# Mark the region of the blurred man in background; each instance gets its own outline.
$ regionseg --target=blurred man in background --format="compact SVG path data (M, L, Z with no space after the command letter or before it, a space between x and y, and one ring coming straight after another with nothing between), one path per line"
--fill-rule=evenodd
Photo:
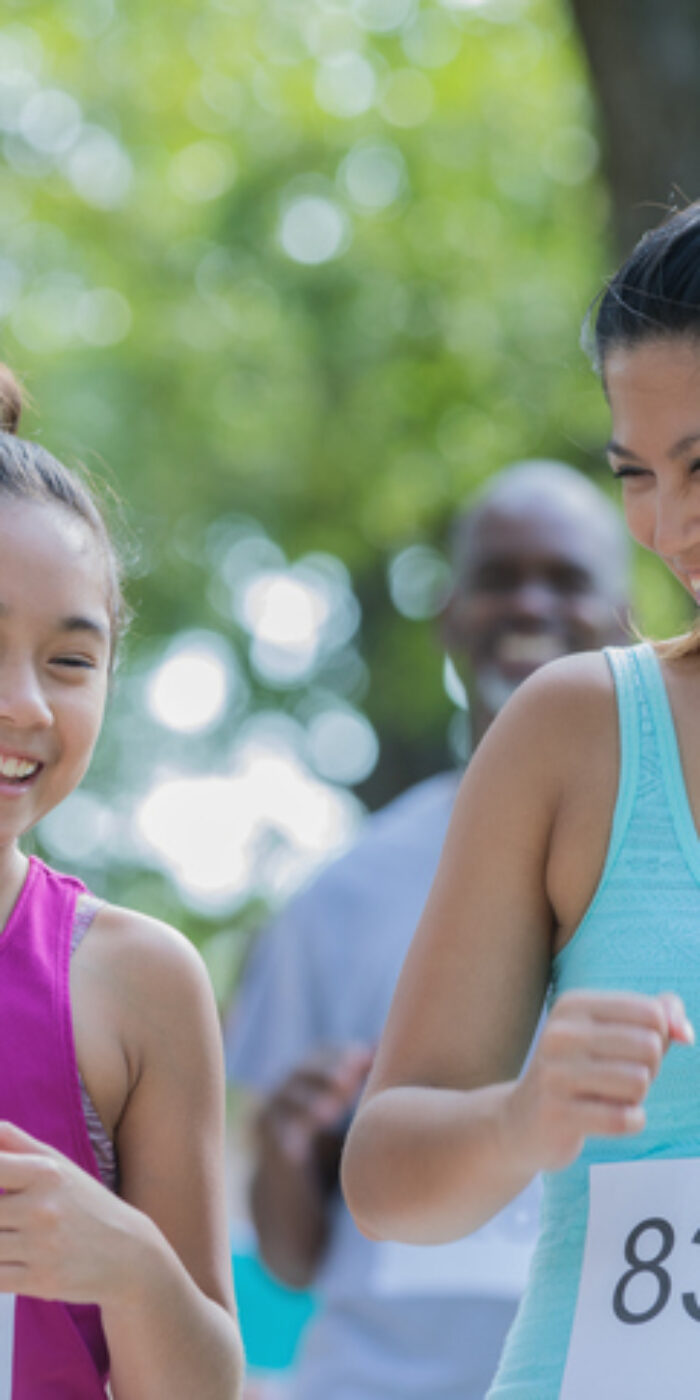
M434 876L460 776L448 771L413 787L367 821L360 841L295 899L256 944L226 1035L229 1076L258 1096L251 1206L261 1254L271 1272L294 1289L313 1288L320 1306L306 1333L290 1390L296 1400L483 1400L524 1283L537 1226L538 1191L536 1184L475 1235L453 1244L427 1248L368 1241L356 1230L338 1192L338 1165L347 1124L367 1073L407 948ZM441 637L466 690L472 750L514 689L542 664L566 654L627 640L628 570L626 537L613 506L583 475L560 463L521 462L503 471L455 522L452 533L453 587L441 617Z

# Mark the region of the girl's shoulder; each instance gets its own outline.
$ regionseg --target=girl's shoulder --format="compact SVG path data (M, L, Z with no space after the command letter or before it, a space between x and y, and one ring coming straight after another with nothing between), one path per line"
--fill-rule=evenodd
M120 1019L138 1033L152 1029L159 1035L166 1021L173 1023L182 1015L187 1017L191 1024L193 1015L205 1021L217 1016L209 975L200 954L186 937L170 925L132 909L106 903L97 911L89 936L79 950L83 963L100 986L109 988L111 1001L120 1009Z
M95 918L95 925L99 927L101 937L110 942L124 953L137 951L144 956L183 958L189 960L201 961L194 946L187 937L173 926L155 917L125 906L104 902L100 906Z

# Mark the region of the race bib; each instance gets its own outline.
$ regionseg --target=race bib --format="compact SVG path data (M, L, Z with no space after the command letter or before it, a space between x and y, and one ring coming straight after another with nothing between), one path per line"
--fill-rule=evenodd
M0 1400L12 1400L12 1382L15 1318L15 1299L13 1295L5 1294L0 1294Z
M698 1393L700 1370L700 1159L680 1159L594 1165L591 1169L589 1212L578 1297L560 1400L618 1400L631 1396L638 1400L687 1400Z
M384 1242L375 1246L374 1290L379 1295L396 1297L419 1296L474 1296L511 1299L519 1298L525 1286L538 1229L541 1188L539 1181L535 1181L503 1211L474 1233L462 1239L442 1245L417 1246Z

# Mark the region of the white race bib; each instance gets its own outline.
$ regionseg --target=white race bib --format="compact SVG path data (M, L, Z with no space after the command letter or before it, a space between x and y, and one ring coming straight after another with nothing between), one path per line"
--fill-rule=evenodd
M14 1341L15 1313L15 1295L0 1294L0 1400L12 1400L12 1380Z
M471 1296L518 1299L524 1290L538 1230L541 1187L537 1179L498 1215L474 1233L462 1239L442 1245L418 1246L384 1242L375 1246L374 1292L384 1296Z
M700 1158L600 1164L591 1167L589 1214L578 1297L560 1400L662 1400L689 1400L700 1392Z

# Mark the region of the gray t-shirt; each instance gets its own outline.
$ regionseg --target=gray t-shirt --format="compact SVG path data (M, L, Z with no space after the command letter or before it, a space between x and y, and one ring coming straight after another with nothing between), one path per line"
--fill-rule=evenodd
M325 869L288 907L256 943L225 1038L229 1077L257 1092L268 1093L317 1046L378 1042L397 979L435 873L458 786L458 774L446 773L421 783L368 819L356 847ZM360 1234L338 1195L329 1246L314 1286L321 1305L305 1336L292 1397L301 1400L482 1400L492 1377L524 1283L537 1226L539 1187L537 1183L478 1233L454 1245L427 1248L373 1243Z

